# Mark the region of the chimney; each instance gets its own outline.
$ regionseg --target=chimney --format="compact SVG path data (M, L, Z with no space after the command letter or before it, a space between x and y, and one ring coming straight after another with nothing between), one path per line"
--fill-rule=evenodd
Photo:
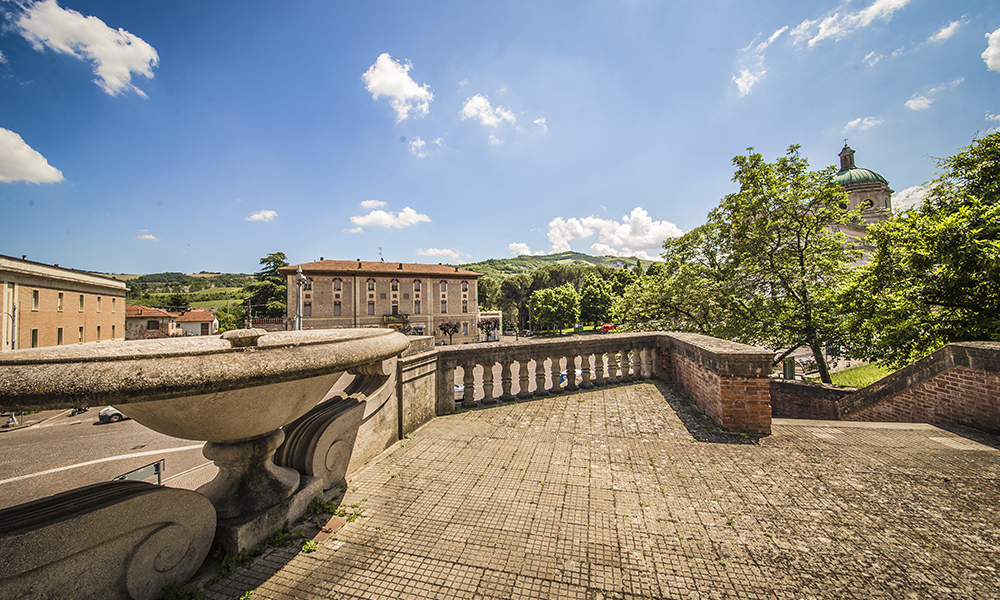
M403 263L400 262L398 268L400 270L404 269L403 268Z
M320 261L323 261L324 259L324 258L322 255L320 258Z
M458 272L459 270L457 266L455 267L454 268L455 272Z
M26 260L26 254L23 254L22 256L22 260Z

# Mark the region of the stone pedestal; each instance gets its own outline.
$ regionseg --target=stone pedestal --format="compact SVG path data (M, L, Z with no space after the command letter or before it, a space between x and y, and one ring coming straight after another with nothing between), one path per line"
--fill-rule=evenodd
M323 497L323 480L316 477L302 476L298 488L291 496L271 507L250 515L218 520L214 545L232 556L243 550L252 549L263 542L287 523L291 527L308 509L308 505L315 496Z

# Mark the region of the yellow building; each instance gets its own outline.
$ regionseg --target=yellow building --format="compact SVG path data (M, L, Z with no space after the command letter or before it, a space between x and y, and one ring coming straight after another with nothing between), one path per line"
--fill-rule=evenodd
M76 270L0 255L0 351L28 348L125 339L125 307L126 283L117 280Z

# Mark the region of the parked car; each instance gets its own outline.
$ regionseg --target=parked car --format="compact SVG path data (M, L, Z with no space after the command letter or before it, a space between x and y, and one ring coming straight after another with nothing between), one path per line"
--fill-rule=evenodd
M98 413L100 422L105 423L113 423L121 421L126 418L124 414L111 406L107 406Z
M601 325L597 330L601 333L609 333L615 330L616 326L610 323L606 323Z

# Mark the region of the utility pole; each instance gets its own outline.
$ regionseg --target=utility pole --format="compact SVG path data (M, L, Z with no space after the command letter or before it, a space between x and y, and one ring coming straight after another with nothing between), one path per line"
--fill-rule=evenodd
M302 272L301 265L299 265L296 273L297 299L296 312L293 330L298 331L302 331L303 296L303 286L307 279Z

